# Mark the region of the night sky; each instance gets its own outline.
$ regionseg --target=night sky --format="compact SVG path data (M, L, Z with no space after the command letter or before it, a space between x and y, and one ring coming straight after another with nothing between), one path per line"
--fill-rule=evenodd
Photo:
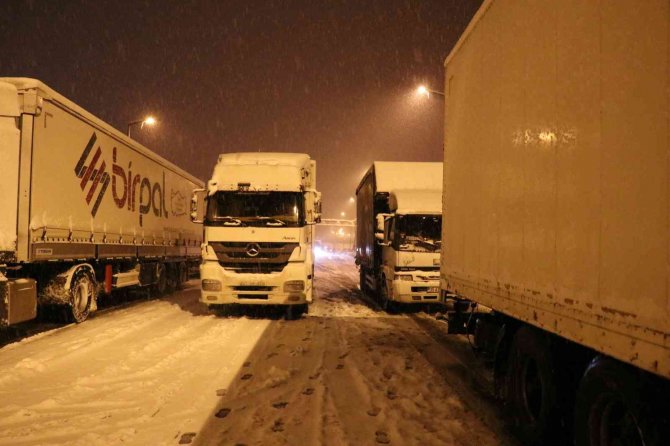
M340 211L353 218L354 206L348 202L366 168L375 160L441 161L443 102L440 98L418 99L413 91L420 82L443 91L443 61L482 1L478 0L266 0L157 1L121 0L74 1L0 0L0 76L36 77L97 116L125 132L127 122L153 113L161 123L153 129L134 130L133 136L144 145L206 181L219 153L239 151L279 151L306 152L317 160L317 183L323 193L325 217L339 217Z

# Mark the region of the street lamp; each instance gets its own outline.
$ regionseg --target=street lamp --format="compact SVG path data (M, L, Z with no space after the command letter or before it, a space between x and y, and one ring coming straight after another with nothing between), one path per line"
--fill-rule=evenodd
M156 120L153 116L147 116L146 118L130 122L127 125L127 134L129 138L130 136L130 131L132 126L139 124L141 124L140 128L142 128L146 125L151 126L155 125L157 121Z
M346 213L345 215L345 212L341 212L341 216L344 217L345 217Z
M436 91L438 90L433 90L428 88L424 85L420 85L417 89L416 91L417 95L422 96L429 97L431 93L440 96L444 98L445 97L444 92Z

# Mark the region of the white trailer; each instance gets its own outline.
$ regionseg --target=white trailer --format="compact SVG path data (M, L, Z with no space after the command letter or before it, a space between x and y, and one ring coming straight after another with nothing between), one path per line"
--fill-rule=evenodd
M154 285L160 293L185 281L189 264L199 261L202 228L189 219L189 199L192 188L202 186L201 181L137 143L37 80L24 78L0 78L0 235L0 325L12 325L35 317L36 304L66 306L74 322L81 322L96 308L97 296L119 288Z
M440 282L446 299L455 307L450 319L453 331L474 331L477 346L493 354L499 386L510 406L517 428L526 441L546 442L575 425L576 444L657 444L667 432L668 400L667 386L670 375L670 230L670 182L668 113L670 6L667 1L547 1L527 2L486 0L445 62L446 121L445 126L443 255ZM470 314L472 302L480 309Z
M215 312L224 311L236 305L279 305L285 307L287 319L299 318L306 311L313 298L314 268L313 244L314 240L314 225L320 221L321 195L316 189L316 162L304 153L262 153L250 152L220 155L206 190L194 191L192 217L197 222L199 214L204 214L204 230L203 261L200 267L202 283L201 301ZM205 193L203 213L197 209L202 202L201 193Z

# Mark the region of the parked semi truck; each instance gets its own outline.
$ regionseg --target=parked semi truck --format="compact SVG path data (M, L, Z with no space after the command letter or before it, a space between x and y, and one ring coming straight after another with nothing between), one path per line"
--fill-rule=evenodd
M439 295L439 274L441 239L442 204L442 164L438 162L374 162L364 176L356 190L357 206L355 261L360 270L360 289L366 293L374 293L385 310L393 310L396 304L437 303Z
M214 311L224 312L234 305L285 305L287 319L298 318L306 311L313 298L314 262L313 249L314 225L320 221L321 196L316 189L316 162L306 154L292 153L251 153L221 154L206 189L194 191L192 218L197 221L200 214L204 214L205 237L200 270L202 283L201 301ZM205 193L204 212L200 212L201 193Z
M189 197L192 189L204 183L153 153L37 80L25 78L0 78L0 271L0 325L7 326L35 318L38 305L64 307L72 321L81 322L97 309L97 297L121 288L151 286L162 292L187 280L188 266L199 261L202 229L189 219Z
M474 345L493 359L497 388L508 403L514 424L526 443L573 443L562 435L567 432L578 445L637 445L668 444L670 353L670 270L667 265L670 252L670 181L668 112L670 8L668 1L561 2L557 1L523 2L485 0L445 62L446 123L445 128L443 246L440 287L452 310L449 321L452 331L474 333Z

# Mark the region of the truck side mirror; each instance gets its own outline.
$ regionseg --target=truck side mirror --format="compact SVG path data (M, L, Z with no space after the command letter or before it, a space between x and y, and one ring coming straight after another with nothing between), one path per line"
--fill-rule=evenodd
M384 228L385 214L378 214L376 217L376 232L384 233Z
M204 219L198 219L200 198L200 195L205 193L206 189L199 188L201 189L194 189L192 193L191 204L191 208L190 217L192 222L198 224L202 224Z
M321 222L321 210L322 206L321 199L321 193L317 191L313 190L308 190L305 194L307 211L306 214L306 224L311 225L317 224Z

